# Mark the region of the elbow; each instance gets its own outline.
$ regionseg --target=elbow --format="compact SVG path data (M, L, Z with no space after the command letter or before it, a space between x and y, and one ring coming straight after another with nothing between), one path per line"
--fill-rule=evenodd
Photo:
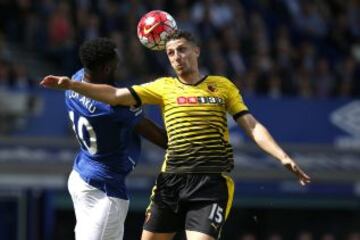
M261 137L255 136L257 137L253 137L253 141L259 146L262 146L267 143L266 139L265 139L262 137Z
M259 145L260 145L267 142L267 135L268 135L266 130L262 125L258 123L252 130L249 134L253 140L253 141Z

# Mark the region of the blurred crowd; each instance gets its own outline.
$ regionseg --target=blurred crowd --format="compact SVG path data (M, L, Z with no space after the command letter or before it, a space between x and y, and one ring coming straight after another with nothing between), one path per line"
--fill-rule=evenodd
M28 67L21 63L14 61L11 52L7 49L5 40L3 35L0 34L0 102L1 106L0 111L0 134L8 133L14 130L20 129L25 127L27 117L33 114L36 110L36 106L39 102L35 90L37 85L34 79L28 71Z
M78 46L86 40L104 36L111 37L116 43L121 54L121 67L118 78L134 83L145 82L158 76L172 73L164 53L150 51L141 46L136 35L136 25L141 16L149 10L162 9L174 16L180 28L193 32L199 39L202 47L201 60L203 73L225 75L237 84L245 95L265 95L276 98L283 96L298 96L306 98L351 97L360 95L359 67L360 57L360 0L275 0L271 1L261 0L176 0L172 1L158 0L105 0L101 1L89 0L2 0L0 4L0 34L4 42L15 42L42 55L46 60L56 63L64 74L70 74L80 66L77 54ZM6 46L0 44L1 59L6 58ZM0 75L4 75L3 59L0 63Z

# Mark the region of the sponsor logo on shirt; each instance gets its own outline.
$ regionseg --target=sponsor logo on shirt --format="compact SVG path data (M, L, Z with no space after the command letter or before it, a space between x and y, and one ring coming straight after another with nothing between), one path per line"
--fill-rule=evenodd
M222 105L224 104L224 100L222 98L211 96L191 96L187 97L181 96L179 97L177 97L177 102L179 105L183 105L188 104L188 105L205 104Z

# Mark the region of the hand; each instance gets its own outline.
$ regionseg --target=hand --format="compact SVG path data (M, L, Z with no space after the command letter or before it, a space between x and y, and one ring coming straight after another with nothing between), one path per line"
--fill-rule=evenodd
M68 77L64 76L59 76L49 75L45 77L44 77L42 81L41 80L40 85L46 88L50 88L57 89L66 90L70 89L71 84L71 80Z
M294 161L289 158L287 160L282 163L285 167L298 177L299 181L299 183L303 186L311 182L311 178L297 165Z

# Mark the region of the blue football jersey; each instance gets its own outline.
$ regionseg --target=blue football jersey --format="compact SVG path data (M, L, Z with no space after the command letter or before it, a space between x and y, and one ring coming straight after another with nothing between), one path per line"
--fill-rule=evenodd
M94 100L81 95L73 91L69 90L65 92L65 101L70 119L73 125L73 129L80 144L80 150L77 155L73 167L87 183L107 193L108 196L116 197L124 199L128 199L128 195L125 183L125 178L134 168L139 158L141 143L140 137L133 131L133 127L144 116L141 108L134 109L127 107L114 107ZM82 81L84 77L84 71L82 68L71 78L76 81Z

